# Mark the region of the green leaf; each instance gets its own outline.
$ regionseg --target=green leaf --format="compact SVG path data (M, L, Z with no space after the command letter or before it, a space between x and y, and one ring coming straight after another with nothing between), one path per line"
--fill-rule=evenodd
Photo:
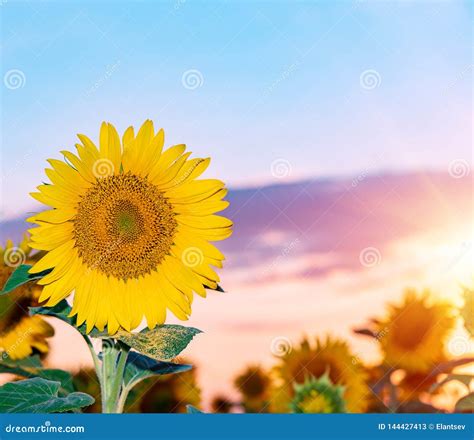
M470 393L462 398L456 403L455 407L455 411L458 412L470 412L474 410L474 393Z
M156 375L161 375L179 373L192 369L192 365L180 364L165 362L161 362L135 352L130 352L127 359L124 377L124 386L131 388L143 380Z
M145 329L138 333L131 333L120 331L113 337L139 352L148 356L156 360L161 360L166 361L174 358L185 349L196 334L201 333L199 329L177 325L161 325L151 330Z
M39 273L33 274L28 273L29 269L33 266L29 265L20 265L11 275L3 287L3 290L0 291L0 295L6 294L12 291L18 287L28 282L41 279L42 278L51 272L51 269L46 270Z
M72 380L72 375L68 372L57 369L46 369L42 367L40 359L38 355L37 355L17 361L13 360L7 357L0 364L0 373L8 373L17 375L26 378L33 378L38 377L49 380L60 382L61 386L60 390L61 394L68 394L74 391L74 388Z
M56 306L52 307L32 307L29 309L30 315L43 315L55 317L69 324L77 329L81 334L86 335L86 325L76 326L76 317L68 317L72 309L69 305L66 300L61 300ZM109 337L108 332L104 330L102 332L94 328L88 335L92 337L101 338Z
M49 413L62 412L76 410L94 403L94 398L88 394L77 392L72 393L64 397L59 397L60 382L47 380L40 378L34 378L25 380L8 383L0 387L0 413Z
M190 414L205 414L205 413L201 411L192 405L186 405L187 413Z
M42 362L40 356L37 354L21 359L16 360L14 361L9 358L7 354L8 353L3 353L2 356L2 361L10 364L14 362L17 366L21 367L34 368L42 368Z

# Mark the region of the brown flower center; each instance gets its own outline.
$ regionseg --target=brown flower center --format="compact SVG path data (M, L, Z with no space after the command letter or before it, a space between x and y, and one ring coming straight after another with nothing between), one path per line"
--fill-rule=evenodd
M96 269L107 275L125 280L147 274L156 268L170 249L177 224L172 207L157 187L153 185L145 179L129 173L98 179L96 184L84 195L78 206L78 212L74 222L74 231L76 246L83 261L91 269Z

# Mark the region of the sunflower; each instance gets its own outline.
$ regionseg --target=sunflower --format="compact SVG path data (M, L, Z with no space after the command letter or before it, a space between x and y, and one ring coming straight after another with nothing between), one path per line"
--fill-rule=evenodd
M270 378L266 372L259 366L249 366L246 370L235 379L234 384L242 396L242 404L246 412L250 412L254 413L259 412L265 412L268 403L269 393L271 382Z
M454 308L449 304L441 301L435 302L427 289L418 295L415 290L407 289L402 305L390 305L386 319L377 322L379 335L378 339L384 354L384 361L390 367L403 369L410 373L425 373L431 370L437 364L446 360L445 348L446 342L455 326Z
M327 373L317 379L313 377L307 378L304 384L294 384L295 395L290 405L293 413L342 413L346 412L344 398L344 386L333 385Z
M112 124L103 123L100 130L99 148L85 135L78 135L77 154L62 150L65 161L51 159L46 174L52 183L39 186L33 197L52 208L28 219L39 226L31 230L33 248L46 251L46 255L31 268L30 273L53 270L38 282L44 286L40 299L52 307L74 291L72 316L77 316L77 325L86 322L87 332L95 326L102 331L106 325L110 335L120 328L130 331L138 326L145 316L149 329L165 322L167 309L182 321L188 319L194 292L205 297L205 287L216 289L219 278L210 265L221 268L224 256L211 242L225 239L231 235L232 221L214 214L228 207L228 202L222 200L227 192L222 181L212 179L196 180L209 166L210 159L189 159L190 153L185 153L185 145L175 145L163 152L164 136L163 129L155 133L153 123L147 120L135 136L133 127L128 127L121 139Z
M47 353L49 348L46 338L54 336L54 329L44 320L39 316L29 316L28 307L37 305L39 290L28 283L19 287L9 294L0 295L0 351L14 360L25 358L34 352ZM28 239L26 235L19 246L15 247L11 241L7 241L5 248L0 246L0 287L2 288L17 266L25 261L31 250L28 245Z
M294 384L304 384L308 377L321 378L326 372L332 384L345 387L344 398L348 412L364 412L367 407L370 391L366 383L366 376L364 370L357 357L352 354L346 342L328 337L324 340L316 339L315 344L311 344L307 339L303 339L300 345L287 353L274 368L275 379L280 383L273 391L271 398L271 404L274 412L288 412L295 395Z
M165 375L147 379L139 383L130 393L128 397L125 412L130 413L187 413L186 405L191 405L196 407L200 405L201 401L201 391L197 383L196 376L196 368L177 374Z

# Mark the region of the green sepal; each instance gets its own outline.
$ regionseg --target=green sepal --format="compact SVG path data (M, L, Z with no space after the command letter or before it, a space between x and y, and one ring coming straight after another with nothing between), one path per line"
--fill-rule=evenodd
M319 396L323 398L327 402L328 408L327 413L342 413L346 412L346 407L344 397L345 388L343 386L333 384L329 377L327 372L319 378L312 377L308 377L303 384L296 383L294 386L294 397L290 404L290 408L293 413L304 413L306 412L302 404L314 397Z

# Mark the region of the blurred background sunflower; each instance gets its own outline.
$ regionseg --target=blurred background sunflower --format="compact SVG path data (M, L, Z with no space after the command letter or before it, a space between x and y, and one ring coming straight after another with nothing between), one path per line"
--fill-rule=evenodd
M27 308L37 306L41 288L30 284L24 284L10 293L0 295L0 351L14 360L24 358L34 353L45 354L49 349L47 339L54 335L54 328L40 316L30 316ZM21 264L32 261L30 254L31 250L28 244L28 237L25 235L22 241L17 247L9 240L4 248L0 246L0 287L2 288L16 268Z
M294 384L295 395L290 404L291 409L293 413L343 413L346 411L344 397L344 387L332 383L327 373L319 378L310 377L302 384Z
M244 371L235 378L234 385L237 389L241 397L241 404L245 412L250 413L257 413L268 412L268 403L271 384L271 380L268 373L259 365L252 365L247 367Z
M446 351L446 344L456 325L455 310L451 304L434 299L429 290L418 293L412 289L407 289L400 305L389 304L386 318L377 321L377 335L384 357L384 363L391 368L401 368L411 373L425 373L429 371L439 363L445 361L448 357Z
M218 394L213 397L211 401L211 405L210 405L212 413L219 413L224 414L231 413L237 405L232 399L227 396L223 394Z
M295 395L295 384L304 384L309 377L320 378L326 373L332 384L343 386L345 391L343 395L348 412L362 412L366 410L371 392L366 383L367 375L359 359L351 352L347 343L342 340L329 337L324 340L318 338L311 344L305 337L299 346L293 348L290 352L283 356L273 370L277 386L272 389L271 400L271 407L273 412L289 412L291 409L290 405Z

